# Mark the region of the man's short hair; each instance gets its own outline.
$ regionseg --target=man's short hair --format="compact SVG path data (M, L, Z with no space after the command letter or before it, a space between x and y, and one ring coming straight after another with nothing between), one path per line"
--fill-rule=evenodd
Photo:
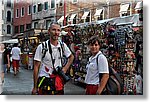
M49 28L51 28L53 24L59 25L61 28L61 25L57 22L51 22L49 26Z

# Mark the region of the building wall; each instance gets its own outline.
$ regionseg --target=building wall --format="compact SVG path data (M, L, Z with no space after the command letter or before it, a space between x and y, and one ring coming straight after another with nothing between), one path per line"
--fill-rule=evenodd
M12 0L9 0L9 2L6 0L2 0L1 3L3 3L2 6L2 16L3 24L1 25L2 27L2 31L1 31L3 35L1 38L3 39L1 40L6 40L11 39L11 37L13 33L13 23L12 25L13 19L13 4ZM7 31L9 28L6 27L9 26L10 27L10 32L7 32ZM8 6L7 5L8 2L10 5L10 7ZM7 15L7 13L8 11L10 15ZM7 19L8 17L10 21L7 21Z
M47 29L49 24L48 25L49 21L56 21L56 0L55 3L55 8L51 8L51 0L40 0L42 1L37 2L39 1L33 1L32 5L33 3L32 8L35 4L36 6L37 7L39 3L43 5L43 7L41 11L34 13L32 13L32 28L34 28L34 23L38 23L38 27L35 28L42 29ZM48 9L46 10L44 10L44 3L47 2L48 2Z
M92 15L91 21L95 21L94 15L96 11L97 8L103 9L103 19L107 19L111 18L120 17L120 12L119 14L120 8L121 3L127 3L131 4L132 8L132 13L130 14L134 14L136 13L134 8L137 2L137 0L122 0L118 1L118 0L111 1L111 0L108 2L108 0L93 0L89 1L85 0L78 0L78 2L76 3L72 3L72 0L68 0L70 1L67 1L66 6L66 14L70 16L71 16L72 13L76 13L78 18L77 17L77 21L78 23L82 23L82 22L81 18L86 10L91 11L91 17ZM65 7L58 7L57 10L57 20L62 16L65 14L63 12L64 8ZM130 7L129 10L130 12Z
M2 31L3 31L2 27L3 21L3 16L2 12L4 9L4 4L3 6L2 2L0 2L0 9L1 7L0 12L0 40L1 42L2 35Z
M109 10L107 13L109 12L109 18L113 18L121 16L119 14L120 7L120 4L113 4L111 5L110 3Z
M26 24L31 24L32 18L31 20L31 15L32 14L28 15L28 6L31 5L31 2L18 2L17 4L15 0L14 3L14 17L13 24L15 29L15 25L16 26L24 25L24 32L26 29ZM21 9L23 6L25 10L24 15L25 16L21 17ZM20 17L16 18L16 10L19 9L19 13L18 11L19 16ZM20 28L19 26L19 30L20 32Z

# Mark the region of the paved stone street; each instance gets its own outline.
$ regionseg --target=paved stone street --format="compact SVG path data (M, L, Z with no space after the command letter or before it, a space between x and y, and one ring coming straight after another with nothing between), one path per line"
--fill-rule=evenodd
M3 93L1 94L6 95L31 95L31 91L33 86L33 70L29 70L22 68L20 68L20 70L18 74L16 75L18 76L14 76L12 69L10 73L6 73L5 76L5 80L3 89ZM83 95L84 93L84 88L78 85L73 84L71 79L70 82L66 83L65 88L65 94L68 95Z

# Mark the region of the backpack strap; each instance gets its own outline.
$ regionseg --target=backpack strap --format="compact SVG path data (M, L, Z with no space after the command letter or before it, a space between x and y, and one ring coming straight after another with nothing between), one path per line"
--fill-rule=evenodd
M98 61L99 55L102 53L98 54L96 59L97 67L98 69Z
M55 59L53 59L52 52L51 43L50 45L50 40L48 40L49 52L50 53L52 62L53 68L56 68L54 67Z
M60 41L59 40L61 48L61 49L59 48L58 49L60 54L61 60L61 64L63 67L63 62L64 52L65 48L64 50L64 43ZM62 53L61 55L61 50L62 49Z
M45 56L47 51L48 51L47 47L47 43L46 42L42 42L42 55L43 53L42 60Z
M64 53L64 49L65 51L64 47L64 43L60 41L59 40L61 47L63 55Z
M53 68L54 68L54 62L55 62L52 55L52 51L50 41L49 39L48 44L48 46L46 42L47 41L43 42L42 43L42 55L43 53L42 60L45 56L47 51L48 51L48 47L46 47L49 46L49 52L51 56Z
M97 65L97 70L98 68L98 59L100 54L101 56L101 53L97 55L96 61ZM99 76L100 80L99 78L100 82L103 74L101 72L100 74L99 72Z
M50 42L50 40L48 40L48 44L48 46L47 43L45 42L43 42L42 45L42 54L43 52L42 60L45 56L47 51L48 51L48 47L46 47L49 46L49 51L52 61L53 69L54 67L55 59L53 59L52 50ZM64 44L65 43L61 42L60 41L61 49L59 48L58 48L61 58L61 63L63 66L63 60L62 62L63 58L62 59L64 52ZM61 54L61 50L62 48L62 56Z

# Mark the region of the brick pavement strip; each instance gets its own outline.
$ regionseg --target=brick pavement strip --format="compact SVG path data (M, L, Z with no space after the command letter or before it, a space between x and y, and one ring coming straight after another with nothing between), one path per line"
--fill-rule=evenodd
M18 76L14 76L12 69L10 73L6 73L5 75L5 79L3 88L3 92L2 95L31 95L31 91L33 86L33 70L29 70L22 68L20 68L20 70L18 74L16 75ZM85 91L84 93L84 88L80 86L73 84L71 81L65 84L65 94L68 95L84 95Z

